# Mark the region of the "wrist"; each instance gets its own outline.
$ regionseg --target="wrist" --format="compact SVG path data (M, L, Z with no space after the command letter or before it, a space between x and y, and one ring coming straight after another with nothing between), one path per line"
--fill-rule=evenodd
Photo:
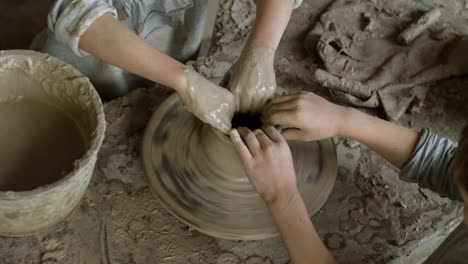
M248 57L254 55L258 56L266 60L273 65L275 57L276 52L276 48L271 47L271 45L269 45L257 42L248 42L244 47L242 51L241 57Z
M350 107L340 106L340 110L338 115L339 119L338 117L336 136L350 138L351 136L350 130L352 129L352 125L354 122L355 117L357 113L356 112L360 113L359 112L359 111L355 109Z
M181 66L175 73L174 77L170 86L173 89L178 93L180 94L185 92L188 84L187 75L185 71L185 66Z
M265 201L267 206L272 213L277 212L281 212L286 210L294 204L297 200L301 200L301 196L298 190L296 185L288 187L287 187L277 192L278 194L274 199L266 200Z
M246 44L246 46L255 47L263 47L271 49L275 51L277 49L279 42L266 39L253 34L251 34Z

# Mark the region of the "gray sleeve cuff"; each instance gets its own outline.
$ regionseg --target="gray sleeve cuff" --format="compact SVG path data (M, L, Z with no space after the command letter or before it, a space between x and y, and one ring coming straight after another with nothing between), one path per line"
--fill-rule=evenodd
M436 135L432 133L427 129L423 129L418 143L409 161L401 171L400 175L401 179L410 182L418 183L420 188L427 188L437 193L442 197L448 197L453 200L461 200L461 197L457 188L453 174L453 158L456 150L456 146L451 140Z
M304 0L295 0L295 2L294 9L295 9L301 6L301 5L303 1Z
M111 14L112 16L116 18L117 14L115 9L104 1L100 0L57 0L50 12L48 18L48 27L55 35L58 40L61 41L71 48L74 53L79 56L87 55L87 53L78 48L80 37L94 21L101 16L107 13Z

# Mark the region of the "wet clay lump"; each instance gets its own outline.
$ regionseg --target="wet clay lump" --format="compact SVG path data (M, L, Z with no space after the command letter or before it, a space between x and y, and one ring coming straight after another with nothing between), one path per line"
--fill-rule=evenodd
M0 120L2 120L2 127L0 131L0 183L0 191L24 191L52 183L60 179L73 169L74 161L80 158L85 152L84 138L75 122L59 109L51 105L35 100L23 98L0 103Z

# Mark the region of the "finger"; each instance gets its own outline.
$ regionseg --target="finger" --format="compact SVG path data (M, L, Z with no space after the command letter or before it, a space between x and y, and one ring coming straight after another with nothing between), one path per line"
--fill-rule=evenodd
M231 125L229 123L225 122L221 124L220 124L214 127L216 128L224 134L228 134L229 133L231 129Z
M189 108L190 108L192 103L191 102L190 95L186 93L182 92L178 92L178 95L180 100L184 106L184 107Z
M208 121L212 126L216 128L224 134L229 134L231 130L232 126L231 121L232 118L229 118L232 116L229 112L225 110L226 111L221 111L217 114L212 113L209 121Z
M291 99L278 103L272 102L265 107L262 111L262 117L266 122L266 124L276 125L272 124L270 118L274 113L284 111L292 111L297 110L299 105L299 101L295 98L289 98Z
M289 111L280 111L272 113L268 119L269 123L273 125L279 125L289 127L296 127L295 121L294 121L296 116L297 111L293 110Z
M288 91L287 94L280 96L275 97L271 100L270 104L277 104L282 103L293 100L297 100L304 96L312 95L316 95L314 93L301 90L290 90L292 91Z
M229 91L225 91L226 96L225 94L224 100L220 103L219 108L212 111L211 112L211 113L207 116L213 120L211 120L213 125L225 134L229 133L231 129L231 121L233 117L234 113L234 100L232 96Z
M265 111L272 113L278 111L286 111L299 109L300 103L300 97L292 97L287 100L281 101L273 101L269 104L266 106Z
M266 134L273 142L280 143L284 141L284 139L280 132L274 127L272 126L267 126L269 127L265 127L263 130Z
M277 104L282 103L288 101L295 100L300 96L296 95L287 95L285 96L280 96L276 97L271 100L270 104Z
M219 85L222 87L226 88L230 88L228 86L230 81L231 75L230 71L228 71L224 76L222 80Z
M244 143L239 133L236 129L232 129L230 133L230 137L232 142L233 142L234 146L240 157L240 158L244 165L252 160L252 156L249 150L245 144Z
M304 140L304 134L302 130L295 128L288 128L282 130L282 136L287 140Z
M261 148L264 149L270 144L273 142L267 137L267 135L260 129L256 129L253 133L255 134L259 143Z
M294 89L287 90L287 95L300 95L306 93L306 92L300 89L298 89L292 88Z
M277 90L277 94L280 94L282 96L294 95L301 94L303 91L300 89L293 88L287 89L282 88L278 87Z
M282 111L286 111L295 110L299 109L300 104L298 99L294 99L292 100L286 101L281 103L271 104L269 107L269 111L271 112Z
M245 127L239 127L238 130L239 133L244 140L252 156L254 157L260 153L261 149L260 144L257 138L254 133L247 128Z

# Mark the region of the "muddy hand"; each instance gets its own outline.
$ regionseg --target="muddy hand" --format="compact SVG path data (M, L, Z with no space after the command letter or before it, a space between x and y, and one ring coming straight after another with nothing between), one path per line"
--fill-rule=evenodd
M264 105L266 101L274 96L276 89L276 78L274 68L274 62L275 50L270 48L251 46L244 47L244 49L240 57L228 73L223 81L223 86L227 87L233 93L237 111L244 112L256 112Z
M227 135L231 128L231 121L234 114L234 102L233 95L227 90L215 84L203 77L193 70L185 67L184 71L187 79L187 87L180 92L179 95L186 108L202 121L218 129Z

